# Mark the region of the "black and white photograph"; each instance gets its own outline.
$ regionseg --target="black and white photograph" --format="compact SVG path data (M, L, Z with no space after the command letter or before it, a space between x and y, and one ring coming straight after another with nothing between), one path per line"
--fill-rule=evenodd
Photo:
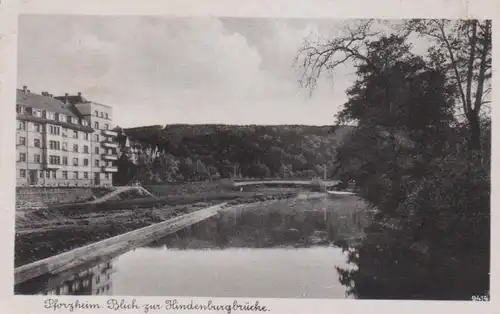
M488 19L353 19L273 17L22 14L18 17L16 98L14 291L15 295L244 298L490 301L491 215L490 208L492 69L492 21Z

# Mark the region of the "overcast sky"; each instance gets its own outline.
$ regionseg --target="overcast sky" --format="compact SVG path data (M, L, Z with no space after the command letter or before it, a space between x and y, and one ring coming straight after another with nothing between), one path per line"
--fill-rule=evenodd
M275 19L125 17L61 16L21 16L19 25L18 86L27 85L32 92L47 91L54 94L74 93L81 92L85 98L113 106L114 110L114 123L123 127L157 124L182 123L279 124L332 124L334 115L345 101L345 91L353 82L352 68L348 66L337 72L333 80L324 80L312 97L299 87L297 69L293 67L294 57L304 37L308 35L332 36L339 30L340 20L297 20Z

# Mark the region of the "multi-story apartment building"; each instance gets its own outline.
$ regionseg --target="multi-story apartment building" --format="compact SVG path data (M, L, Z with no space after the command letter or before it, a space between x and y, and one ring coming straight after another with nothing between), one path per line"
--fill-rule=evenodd
M113 140L118 133L111 131L112 107L85 100L79 92L77 96L64 96L56 97L46 92L39 94L32 93L24 86L22 90L17 90L17 121L16 144L17 161L16 165L17 173L17 186L108 186L112 185L112 174L118 170L113 165L113 161L117 159L116 149L119 145Z

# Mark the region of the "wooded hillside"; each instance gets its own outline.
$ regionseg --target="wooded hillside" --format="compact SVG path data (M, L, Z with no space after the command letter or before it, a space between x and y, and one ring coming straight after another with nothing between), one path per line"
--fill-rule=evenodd
M336 150L349 131L350 127L341 127L334 129L330 126L280 125L274 126L252 125L245 126L227 125L193 125L177 124L164 127L147 127L122 130L131 141L141 145L141 151L158 148L158 157L148 160L144 157L135 167L130 164L128 155L124 154L118 164L117 184L124 184L133 179L146 183L153 182L202 180L212 178L244 177L259 178L273 177L290 178L312 178L316 176L332 178L333 174ZM122 136L121 143L126 138Z

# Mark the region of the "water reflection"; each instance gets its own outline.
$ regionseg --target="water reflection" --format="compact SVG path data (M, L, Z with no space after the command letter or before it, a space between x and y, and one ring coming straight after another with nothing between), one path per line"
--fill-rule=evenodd
M69 272L56 276L47 276L35 278L26 282L16 285L15 290L15 294L36 295L113 295L112 276L114 272L112 261L108 261L86 269L73 270Z
M336 245L343 241L354 243L363 236L363 229L369 222L369 217L362 204L353 199L345 199L340 202L325 198L300 199L272 201L255 204L246 204L180 231L141 248L126 253L111 261L84 270L74 270L70 273L52 278L36 279L16 287L16 294L112 295L164 296L169 295L210 297L345 298L345 287L340 284L335 267L348 268L346 257Z
M338 208L339 204L326 198L304 199L270 202L265 205L259 204L251 204L247 206L242 206L213 218L185 229L148 245L150 247L158 247L165 246L178 249L236 248L241 247L254 248L289 247L306 247L337 244L342 242L355 243L363 236L363 230L368 224L370 219L366 211L361 207Z

